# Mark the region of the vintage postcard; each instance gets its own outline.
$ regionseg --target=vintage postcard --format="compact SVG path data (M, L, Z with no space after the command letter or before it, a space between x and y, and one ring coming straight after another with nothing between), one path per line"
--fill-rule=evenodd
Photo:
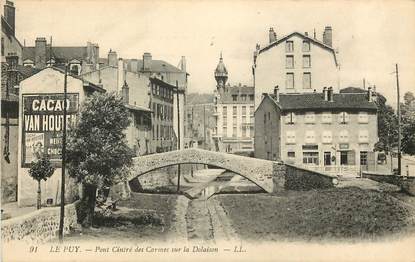
M1 261L349 261L415 261L415 1L292 1L120 0L1 0Z

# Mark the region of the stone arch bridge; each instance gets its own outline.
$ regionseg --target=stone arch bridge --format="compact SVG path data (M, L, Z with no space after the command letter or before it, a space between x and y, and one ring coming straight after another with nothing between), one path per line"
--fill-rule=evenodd
M134 158L133 173L132 171L129 180L133 179L136 177L157 169L174 165L183 164L205 164L228 170L244 177L251 181L266 191L270 193L284 188L285 176L285 167L282 163L260 159L241 156L232 154L210 151L192 148L188 149L180 150L142 156Z

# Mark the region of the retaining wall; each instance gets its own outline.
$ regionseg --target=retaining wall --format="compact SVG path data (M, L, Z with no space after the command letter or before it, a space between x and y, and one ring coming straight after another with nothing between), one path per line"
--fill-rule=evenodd
M336 176L329 175L306 169L287 164L285 164L285 181L284 188L290 190L302 190L319 189L332 188L335 186L334 183L337 178Z
M58 233L59 225L60 207L47 207L21 216L2 221L1 228L1 232L2 242L19 241L43 243L58 238ZM65 206L64 234L68 233L77 226L77 217L76 208L78 201Z

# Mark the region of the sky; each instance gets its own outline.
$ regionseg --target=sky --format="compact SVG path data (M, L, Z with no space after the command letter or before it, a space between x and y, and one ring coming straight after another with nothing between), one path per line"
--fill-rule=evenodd
M396 104L396 92L395 63L399 64L399 79L402 93L415 90L415 1L281 1L157 1L132 1L94 0L88 1L14 0L16 8L16 25L17 37L28 46L33 46L36 37L53 37L53 46L84 46L88 40L99 44L101 57L105 57L110 49L117 51L119 57L128 58L141 58L144 52L151 52L153 59L164 60L177 66L182 55L186 57L189 79L188 92L211 93L215 88L214 72L221 52L228 71L230 83L252 85L252 72L253 52L257 42L263 46L268 42L268 29L273 26L278 38L294 31L312 33L314 28L320 41L325 26L330 25L333 29L333 46L338 52L338 58L341 68L341 87L362 86L363 77L369 85L375 84L378 91L387 97L390 104Z

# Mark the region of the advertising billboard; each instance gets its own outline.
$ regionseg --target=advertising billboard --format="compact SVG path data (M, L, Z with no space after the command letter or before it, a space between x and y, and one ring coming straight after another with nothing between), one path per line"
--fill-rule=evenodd
M22 126L22 167L28 167L32 161L36 161L44 154L48 155L51 161L55 167L61 167L62 151L63 117L63 112L65 105L67 112L67 129L76 122L76 118L79 108L79 96L76 92L67 94L67 99L65 103L63 93L55 93L53 94L40 94L22 95L22 115L23 119Z

